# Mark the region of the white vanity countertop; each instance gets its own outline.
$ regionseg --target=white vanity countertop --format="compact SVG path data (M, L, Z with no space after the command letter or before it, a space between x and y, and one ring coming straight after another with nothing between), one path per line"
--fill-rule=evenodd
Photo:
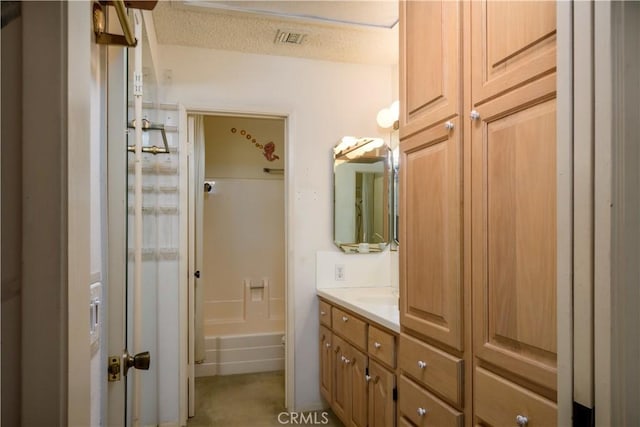
M329 301L346 308L360 315L394 331L400 333L398 294L398 289L391 287L343 287L341 288L317 288L317 295Z

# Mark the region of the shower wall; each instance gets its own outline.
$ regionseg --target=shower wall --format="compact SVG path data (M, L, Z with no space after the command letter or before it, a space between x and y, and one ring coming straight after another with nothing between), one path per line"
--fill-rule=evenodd
M203 292L204 334L207 338L224 336L257 335L284 332L284 270L285 264L284 180L282 171L264 172L263 168L284 169L284 119L210 116L204 119L206 156L205 178L216 182L211 193L205 193L203 211L203 265L202 270ZM211 360L214 355L208 349L207 360Z

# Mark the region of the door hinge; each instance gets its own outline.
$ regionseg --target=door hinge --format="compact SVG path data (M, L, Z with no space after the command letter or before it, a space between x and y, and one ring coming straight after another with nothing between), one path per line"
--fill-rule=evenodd
M120 381L121 377L121 356L108 356L108 381L111 382Z
M393 400L393 401L397 401L398 394L397 389L397 387L394 387L393 390L392 394Z

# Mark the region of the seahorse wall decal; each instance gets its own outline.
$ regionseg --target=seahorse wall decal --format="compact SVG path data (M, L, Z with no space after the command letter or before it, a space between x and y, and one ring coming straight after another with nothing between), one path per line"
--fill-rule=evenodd
M256 139L252 137L253 136L243 129L239 132L241 136L243 136L258 149L263 150L263 154L266 159L271 162L272 162L281 158L275 154L276 147L275 142L271 141L266 144L262 144L258 143ZM238 131L237 128L231 128L231 133L235 135Z

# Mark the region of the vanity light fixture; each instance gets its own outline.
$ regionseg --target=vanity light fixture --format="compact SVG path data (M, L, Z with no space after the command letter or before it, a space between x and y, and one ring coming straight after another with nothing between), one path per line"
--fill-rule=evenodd
M393 127L396 131L399 127L399 101L394 101L391 105L380 110L377 115L376 120L379 127L386 129Z

